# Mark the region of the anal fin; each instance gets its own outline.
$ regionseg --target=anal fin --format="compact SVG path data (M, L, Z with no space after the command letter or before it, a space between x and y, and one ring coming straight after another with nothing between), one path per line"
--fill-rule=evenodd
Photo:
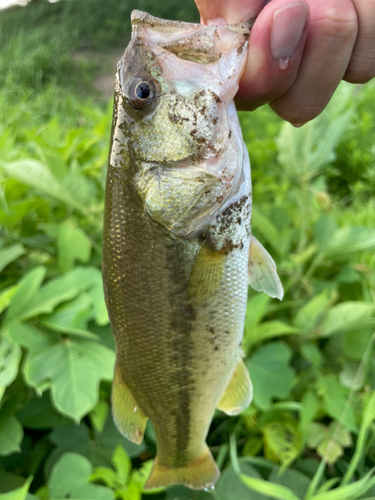
M248 283L253 289L259 292L263 292L273 298L277 298L282 301L284 293L280 279L277 273L275 262L270 255L254 236L252 234L251 239L249 255L248 276Z
M127 438L133 442L138 444L142 443L147 420L147 418L143 412L139 407L136 401L124 381L119 364L116 361L114 379L112 389L112 411L115 424L121 433Z
M253 394L253 389L248 370L242 359L238 362L231 379L217 407L220 410L229 415L237 415L247 408L252 400Z

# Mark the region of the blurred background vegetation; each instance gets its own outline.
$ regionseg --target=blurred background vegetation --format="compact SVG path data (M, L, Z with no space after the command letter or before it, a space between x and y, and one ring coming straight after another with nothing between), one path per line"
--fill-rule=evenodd
M130 36L129 15L135 7L165 18L198 21L194 1L165 0L157 4L151 0L125 1L74 0L51 3L33 0L26 8L15 7L0 12L0 467L0 500L116 499L313 500L375 499L375 395L374 319L375 279L375 85L356 86L342 85L324 115L298 130L279 120L267 107L239 116L252 163L254 211L253 231L274 257L287 295L281 303L250 291L244 345L246 360L254 385L254 403L238 417L229 418L217 411L207 441L224 474L213 492L191 492L180 486L145 494L142 488L156 452L152 427L148 426L144 443L139 447L122 438L114 427L110 414L110 392L114 358L114 347L103 297L100 268L104 185L112 111L110 93L116 64Z

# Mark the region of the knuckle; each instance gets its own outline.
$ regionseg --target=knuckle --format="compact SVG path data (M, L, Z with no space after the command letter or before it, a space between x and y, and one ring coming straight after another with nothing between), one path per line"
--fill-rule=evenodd
M334 8L336 7L325 7L320 13L319 17L314 22L325 35L342 40L351 40L356 38L358 30L358 19L356 11L352 3L347 5Z
M350 83L357 84L363 84L368 82L375 77L375 59L374 59L372 67L364 68L363 67L359 68L353 68L349 67L345 73L344 80Z

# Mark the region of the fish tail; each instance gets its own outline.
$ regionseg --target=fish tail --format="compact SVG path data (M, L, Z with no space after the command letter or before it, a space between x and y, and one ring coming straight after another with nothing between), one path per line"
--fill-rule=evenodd
M198 458L181 467L166 467L159 463L158 457L156 457L151 473L144 487L146 489L152 489L177 484L182 484L192 489L198 490L208 488L214 485L220 476L220 472L207 445L206 444L204 450Z

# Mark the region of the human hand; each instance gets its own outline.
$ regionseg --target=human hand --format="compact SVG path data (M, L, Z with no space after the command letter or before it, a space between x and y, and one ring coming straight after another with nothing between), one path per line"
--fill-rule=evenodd
M222 17L231 25L258 16L251 32L248 59L236 99L238 109L252 110L266 103L282 118L297 126L303 124L319 115L325 107L342 79L352 83L365 83L375 76L375 0L271 0L195 0L203 22Z

